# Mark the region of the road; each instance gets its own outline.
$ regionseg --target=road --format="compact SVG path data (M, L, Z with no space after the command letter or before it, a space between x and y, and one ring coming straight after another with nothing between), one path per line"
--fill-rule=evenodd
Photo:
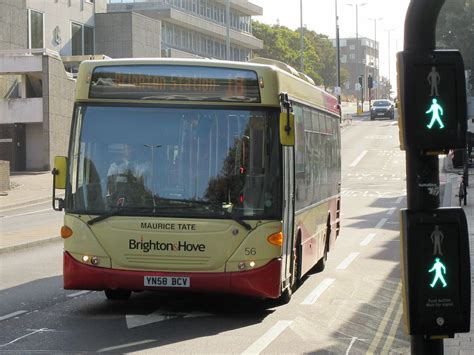
M241 297L214 295L189 295L157 294L146 292L135 294L127 301L108 302L101 292L67 291L62 289L61 242L51 243L33 248L3 254L1 258L0 307L0 352L32 353L37 352L57 353L104 352L109 353L214 354L301 354L306 353L329 354L391 353L409 353L409 338L403 334L399 256L399 224L398 209L405 206L404 156L398 146L398 127L395 121L366 119L355 120L343 130L343 174L342 231L335 248L330 252L326 270L318 274L310 275L294 294L290 303L276 308L271 304Z

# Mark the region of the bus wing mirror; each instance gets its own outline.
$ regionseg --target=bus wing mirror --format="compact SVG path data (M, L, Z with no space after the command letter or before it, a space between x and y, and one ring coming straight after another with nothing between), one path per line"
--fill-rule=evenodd
M56 189L65 189L66 185L66 179L68 162L67 157L61 156L56 156L54 160L54 167L52 171L53 177L53 195L52 197L53 209L57 211L61 211L64 206L64 200L60 198L56 198L55 193ZM58 202L56 206L56 201Z
M290 112L291 113L285 112L281 112L279 120L280 132L280 144L287 146L295 146L295 139L294 118L294 114Z
M56 156L54 160L54 168L52 172L53 176L53 187L56 189L65 189L66 185L66 177L67 161L67 157L61 156Z

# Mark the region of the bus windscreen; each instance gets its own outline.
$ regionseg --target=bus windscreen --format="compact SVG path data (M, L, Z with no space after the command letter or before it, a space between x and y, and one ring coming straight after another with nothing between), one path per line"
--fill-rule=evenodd
M128 65L126 66L102 66L94 69L91 78L89 97L95 99L140 100L194 101L217 102L233 102L260 103L259 81L256 72L248 70L227 68L177 65Z

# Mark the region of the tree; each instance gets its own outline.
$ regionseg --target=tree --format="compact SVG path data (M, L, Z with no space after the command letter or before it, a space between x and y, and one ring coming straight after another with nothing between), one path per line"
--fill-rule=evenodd
M466 70L474 70L474 0L451 0L445 2L438 18L436 31L437 41L437 47L444 48L459 49L463 57Z
M255 52L256 56L268 58L284 62L300 70L300 29L294 31L286 27L278 25L271 26L255 21L253 23L253 35L264 41L264 49ZM325 88L334 86L336 82L335 50L327 36L305 29L304 32L304 73L313 79L316 85L324 86Z

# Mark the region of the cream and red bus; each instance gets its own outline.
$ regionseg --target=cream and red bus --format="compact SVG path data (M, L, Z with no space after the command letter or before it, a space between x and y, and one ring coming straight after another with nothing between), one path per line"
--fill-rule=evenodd
M54 189L65 189L64 199L53 193L53 208L66 211L61 234L64 239L64 289L104 290L108 299L128 299L133 291L181 291L230 293L288 301L295 286L309 270L321 270L339 232L340 188L340 117L336 98L315 86L311 79L282 63L260 58L247 63L208 60L136 59L84 61L79 69L68 157L55 157Z

